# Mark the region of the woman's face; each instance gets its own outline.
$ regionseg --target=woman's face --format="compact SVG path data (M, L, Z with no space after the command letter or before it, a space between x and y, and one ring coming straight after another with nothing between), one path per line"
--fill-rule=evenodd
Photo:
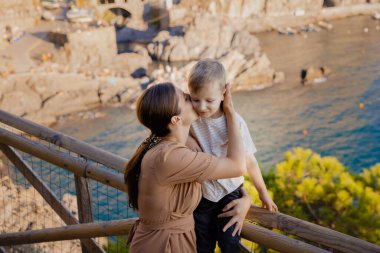
M184 123L189 125L198 119L198 116L193 107L190 96L189 94L183 92L181 89L177 88L176 87L176 91L178 98L179 96L179 104L178 104L181 111L180 115L179 115Z

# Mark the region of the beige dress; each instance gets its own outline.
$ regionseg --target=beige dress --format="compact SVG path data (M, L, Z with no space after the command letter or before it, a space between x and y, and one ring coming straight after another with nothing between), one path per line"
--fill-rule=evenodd
M194 225L193 212L197 206L202 196L200 183L208 178L214 170L216 166L216 158L208 154L200 152L195 152L183 145L176 143L167 141L163 141L147 152L142 162L141 171L139 182L139 193L138 200L140 221L132 241L130 249L131 253L143 253L147 252L152 253L172 252L191 253L196 252L196 241L194 229Z

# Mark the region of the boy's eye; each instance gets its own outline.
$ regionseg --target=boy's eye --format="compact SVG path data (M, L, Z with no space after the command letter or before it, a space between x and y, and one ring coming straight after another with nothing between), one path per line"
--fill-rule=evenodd
M211 103L215 101L213 100L207 100L207 102Z

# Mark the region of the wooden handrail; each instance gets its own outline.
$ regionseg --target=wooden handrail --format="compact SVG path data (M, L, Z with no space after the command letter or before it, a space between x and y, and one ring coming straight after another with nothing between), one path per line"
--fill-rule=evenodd
M29 134L38 138L54 144L56 145L83 156L114 169L120 172L124 172L128 159L123 158L119 156L96 147L84 142L71 137L62 133L40 125L28 120L0 110L0 122Z
M306 253L327 253L329 252L322 249L312 245L306 243L286 236L272 231L263 227L258 226L246 221L245 220L242 232L242 237L244 238L280 252L289 253L299 252Z
M129 219L117 220L91 223L79 224L63 226L64 227L49 228L12 233L0 234L0 246L14 245L38 243L44 242L68 240L88 238L103 237L109 236L124 235L128 234L133 225L138 218L131 218Z
M65 169L70 171L79 176L90 178L102 183L123 191L126 191L126 187L123 174L115 171L111 172L103 168L89 162L83 159L73 157L70 155L61 151L54 150L42 144L33 141L27 138L18 135L1 128L0 129L0 142L13 147L27 153Z
M249 219L257 222L261 225L268 227L275 228L290 234L299 236L300 237L338 250L342 252L351 253L363 252L370 253L380 253L380 246L368 242L352 236L324 227L302 220L296 218L285 214L269 212L269 211L263 208L252 206L249 211L247 217Z

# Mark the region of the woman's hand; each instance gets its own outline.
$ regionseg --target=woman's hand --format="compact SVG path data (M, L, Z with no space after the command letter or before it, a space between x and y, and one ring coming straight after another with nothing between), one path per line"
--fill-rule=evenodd
M262 207L265 208L270 211L274 212L278 212L278 208L277 206L270 197L268 193L266 192L267 193L262 195L264 196L259 195L259 197L262 203Z
M234 112L234 109L232 99L231 90L231 86L230 84L226 84L225 88L223 104L223 111L226 112Z
M241 188L242 197L240 199L236 199L227 204L223 209L223 213L218 215L218 218L227 217L232 217L228 223L224 226L223 231L224 232L230 227L236 224L232 236L234 236L238 233L240 235L243 225L244 220L249 209L251 205L250 197L244 188Z

